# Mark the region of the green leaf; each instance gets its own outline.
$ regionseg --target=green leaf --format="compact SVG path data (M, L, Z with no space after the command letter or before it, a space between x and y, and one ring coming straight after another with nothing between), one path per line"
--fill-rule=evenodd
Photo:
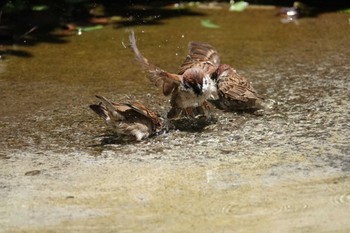
M346 9L344 9L339 12L346 13L350 13L350 8Z
M42 11L50 9L49 8L49 6L47 5L35 5L37 6L33 6L32 9L34 11Z
M248 2L242 1L237 2L232 4L231 5L229 9L230 11L234 11L239 12L244 11L248 6L249 5Z
M79 27L78 30L79 31L87 32L90 31L101 29L103 28L103 25L95 25L97 26L83 27Z
M216 24L215 24L209 19L203 19L205 20L201 20L201 24L203 27L210 28L219 28L220 26Z

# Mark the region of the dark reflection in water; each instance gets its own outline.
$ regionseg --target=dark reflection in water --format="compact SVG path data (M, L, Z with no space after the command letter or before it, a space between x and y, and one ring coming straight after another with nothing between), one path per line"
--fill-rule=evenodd
M196 10L198 8L227 10L229 6L225 3L221 2L203 2L183 1L179 3L175 1L91 1L47 1L44 3L39 3L35 1L29 1L19 0L17 1L2 1L0 8L1 27L0 30L0 45L11 45L34 46L43 43L66 43L69 41L68 36L79 34L83 31L88 31L102 28L107 25L112 26L117 29L135 26L161 26L167 23L167 21L174 18L191 17L194 22L199 18L207 16L207 12ZM343 10L349 8L350 4L345 1L323 1L305 0L298 2L297 14L296 18L301 17L316 17L321 14ZM247 1L257 6L262 7L266 5L284 7L280 10L275 9L275 14L284 14L289 11L283 8L292 9L294 1L286 0L280 1L266 0ZM29 51L17 51L7 50L5 51L0 51L1 55L7 55L29 57L31 56L22 56Z

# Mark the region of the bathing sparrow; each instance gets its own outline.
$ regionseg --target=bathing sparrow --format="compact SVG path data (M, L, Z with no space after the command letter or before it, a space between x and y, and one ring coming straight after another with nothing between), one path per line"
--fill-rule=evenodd
M171 108L167 115L169 119L177 118L184 116L194 117L205 114L206 104L206 100L214 93L216 93L216 85L211 78L210 73L206 71L209 70L213 73L211 66L209 59L206 59L200 67L200 65L192 66L190 60L184 63L183 68L178 74L170 73L148 62L148 60L142 55L137 47L134 33L132 30L129 37L132 51L133 51L138 62L148 73L148 79L157 86L162 89L163 94L166 96L171 96L170 102Z
M142 104L137 102L127 103L120 103L112 102L104 97L102 96L96 96L101 102L97 104L90 105L90 108L101 117L102 117L106 124L116 133L120 136L125 136L130 138L139 141L157 133L160 132L163 126L163 119L155 112L147 108Z

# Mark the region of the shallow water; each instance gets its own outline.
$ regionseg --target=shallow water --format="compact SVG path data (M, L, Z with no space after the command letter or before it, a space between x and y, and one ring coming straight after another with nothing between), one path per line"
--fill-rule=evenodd
M85 231L152 232L350 232L350 143L349 103L350 97L350 56L348 15L337 13L322 14L317 17L300 19L297 23L282 24L275 14L276 10L250 10L240 13L234 13L223 10L193 10L202 14L162 20L160 25L138 26L134 28L140 49L150 61L170 71L176 71L186 55L188 41L195 40L208 42L217 48L224 63L231 64L254 83L255 88L268 97L269 106L262 116L211 111L217 122L198 132L172 131L139 143L120 143L114 140L100 119L88 108L89 104L97 102L93 96L98 93L116 101L139 100L164 115L168 108L167 98L162 97L157 89L150 85L137 65L130 50L124 47L128 40L128 33L125 28L108 26L102 29L67 38L61 44L39 43L34 46L12 46L12 50L24 50L33 56L28 58L9 56L0 62L0 129L0 164L0 228L9 232ZM200 19L210 19L219 25L219 29L202 28Z

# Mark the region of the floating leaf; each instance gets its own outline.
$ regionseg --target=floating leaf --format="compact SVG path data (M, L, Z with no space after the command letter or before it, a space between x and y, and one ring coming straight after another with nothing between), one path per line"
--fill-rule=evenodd
M203 19L205 20L201 20L201 24L203 27L210 28L219 28L220 26L216 24L215 24L209 19Z
M350 13L350 8L346 9L344 9L339 12L346 13Z
M245 10L248 6L249 5L248 2L242 1L237 2L232 4L231 5L229 9L231 11L241 12L241 11Z
M35 5L37 6L33 6L32 9L34 11L42 11L50 9L49 8L49 6L47 5Z
M83 27L79 27L78 30L79 31L87 32L90 31L101 29L103 28L103 25L95 25L97 26Z
M112 16L111 18L110 16L110 21L113 22L119 22L123 20L124 19L120 16Z

